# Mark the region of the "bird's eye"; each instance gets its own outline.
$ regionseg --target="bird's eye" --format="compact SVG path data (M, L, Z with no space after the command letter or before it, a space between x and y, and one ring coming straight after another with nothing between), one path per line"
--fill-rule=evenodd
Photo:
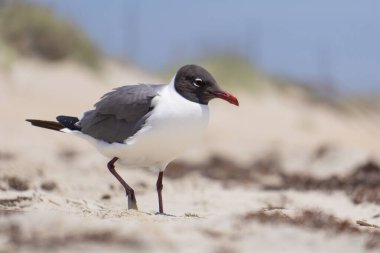
M202 79L198 78L196 78L193 83L194 86L199 87L203 86L203 82Z

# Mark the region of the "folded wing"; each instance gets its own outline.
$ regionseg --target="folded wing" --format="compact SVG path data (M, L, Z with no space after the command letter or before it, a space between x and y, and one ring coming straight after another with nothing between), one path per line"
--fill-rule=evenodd
M121 143L128 138L132 136L141 129L153 109L152 102L153 98L158 96L158 91L165 85L151 85L141 84L139 85L123 86L112 91L104 95L99 102L95 103L95 109L85 112L83 116L77 124L81 132L109 143L117 142Z

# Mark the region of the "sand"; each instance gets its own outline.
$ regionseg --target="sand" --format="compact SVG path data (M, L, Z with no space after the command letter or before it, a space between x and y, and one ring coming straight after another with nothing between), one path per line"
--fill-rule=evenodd
M203 141L177 160L176 165L167 170L164 182L164 206L166 215L156 215L158 207L155 188L156 174L146 170L118 168L120 172L135 189L139 210L127 210L125 193L106 168L107 160L85 141L71 136L32 127L23 120L27 118L54 119L57 114L77 115L92 106L102 94L114 87L139 82L165 82L136 68L108 61L102 73L94 73L71 63L49 64L32 60L19 60L8 70L0 70L0 252L133 252L375 252L379 252L380 200L374 193L379 192L376 167L379 156L380 146L376 138L380 133L375 113L366 116L346 113L323 105L309 102L301 97L288 96L274 91L251 95L235 89L241 105L239 109L221 101L212 101L210 127ZM370 159L375 166L365 166ZM374 227L357 225L357 221ZM371 183L366 177L376 180Z

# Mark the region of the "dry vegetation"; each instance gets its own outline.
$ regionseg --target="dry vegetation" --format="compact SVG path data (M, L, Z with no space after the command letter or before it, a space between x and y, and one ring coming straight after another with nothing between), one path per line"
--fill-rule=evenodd
M67 21L56 16L52 10L22 1L2 1L0 7L0 50L9 51L13 51L21 56L34 57L50 61L58 61L71 59L93 68L99 67L100 60L98 51L91 41L78 28Z

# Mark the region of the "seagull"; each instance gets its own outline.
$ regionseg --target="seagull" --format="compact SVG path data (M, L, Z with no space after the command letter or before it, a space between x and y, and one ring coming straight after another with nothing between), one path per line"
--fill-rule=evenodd
M57 116L55 121L51 121L32 119L25 119L35 126L71 134L84 138L97 148L100 153L110 159L107 165L108 169L124 188L128 199L128 209L138 209L134 189L115 171L115 163L126 166L152 169L158 173L156 187L158 196L159 214L164 214L162 196L163 182L163 173L168 164L199 140L205 131L209 120L209 110L208 105L209 101L215 98L221 98L238 107L239 103L236 97L221 89L217 82L207 70L197 65L185 65L178 70L169 84L147 84L129 85L116 88L102 96L100 100L95 104L93 109L85 112L80 117L64 116Z

